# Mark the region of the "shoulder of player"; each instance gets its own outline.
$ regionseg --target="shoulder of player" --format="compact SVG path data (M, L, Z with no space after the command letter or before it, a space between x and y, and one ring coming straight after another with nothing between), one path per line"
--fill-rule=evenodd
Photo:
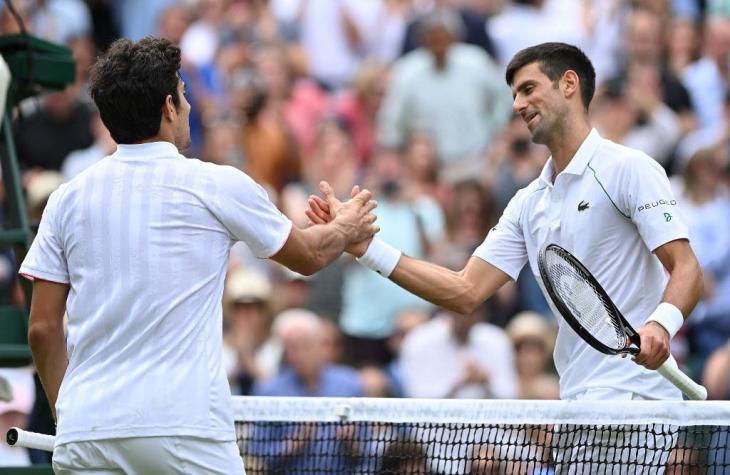
M641 176L645 175L647 171L663 172L662 166L650 156L644 152L624 145L618 144L609 140L604 140L593 159L588 164L590 171L597 175L608 178L612 176L619 177L622 181L627 179L632 176Z
M242 184L251 184L254 182L252 178L240 169L229 165L221 165L209 162L206 162L196 158L186 158L184 166L195 168L196 173L207 181L212 182L218 188L228 185L239 186Z

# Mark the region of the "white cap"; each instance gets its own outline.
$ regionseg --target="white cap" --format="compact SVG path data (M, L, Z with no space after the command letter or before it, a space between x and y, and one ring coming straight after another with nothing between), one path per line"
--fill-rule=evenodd
M272 294L272 286L267 276L257 271L249 269L236 269L229 274L225 289L225 300L229 303L245 303L266 302L270 301Z

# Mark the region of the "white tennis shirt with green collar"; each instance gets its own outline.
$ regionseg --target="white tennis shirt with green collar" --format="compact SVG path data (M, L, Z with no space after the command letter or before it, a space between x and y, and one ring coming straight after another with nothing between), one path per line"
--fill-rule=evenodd
M645 153L603 139L594 128L566 167L552 182L553 170L552 159L548 160L540 176L513 197L499 221L473 254L494 265L515 279L527 262L539 283L538 252L545 243L556 243L574 254L595 276L633 327L638 329L661 301L668 279L662 264L652 252L660 246L676 239L688 239L688 230L682 220L667 177L661 166ZM648 399L681 399L680 392L656 372L647 370L627 359L602 354L583 341L557 313L553 310L560 324L554 354L555 364L560 376L561 399L573 399L590 390L604 388L635 393Z
M240 170L184 157L171 142L158 142L134 145L119 145L116 151L52 193L34 241L19 271L29 277L69 284L67 348L70 362L61 386L56 406L58 415L57 444L124 437L191 436L220 441L235 441L231 393L222 361L222 296L231 245L244 240L258 258L266 258L278 252L289 236L292 224L269 200L265 190Z

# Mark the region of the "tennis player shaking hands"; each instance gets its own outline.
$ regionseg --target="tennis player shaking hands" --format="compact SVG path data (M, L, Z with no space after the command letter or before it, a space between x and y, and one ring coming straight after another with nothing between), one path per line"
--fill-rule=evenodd
M539 283L538 252L544 244L555 243L567 249L590 270L641 337L641 352L634 358L635 364L603 354L590 347L554 312L560 323L554 357L560 377L561 399L681 399L680 391L654 371L669 357L670 341L697 302L702 291L702 275L664 171L658 163L644 153L606 140L590 125L588 109L595 90L595 70L582 50L564 43L543 43L518 52L508 65L505 77L513 92L513 110L523 118L535 143L545 144L552 154L539 177L514 195L496 226L491 230L461 271L454 271L409 257L376 237L347 248L359 262L434 304L465 314L494 294L504 283L516 278L527 263ZM336 215L329 201L312 195L307 214L312 223L326 223Z
M180 153L190 145L189 119L190 107L180 75L180 49L165 39L146 38L136 43L125 39L116 41L92 68L90 90L103 122L118 145L117 150L51 194L36 237L19 271L34 281L30 318L29 340L35 364L58 423L53 465L57 474L76 473L85 469L134 474L173 473L243 474L244 470L235 437L231 394L222 361L222 297L230 247L243 240L258 258L270 258L301 274L311 275L337 258L348 245L370 239L378 231L372 211L376 205L369 190L362 190L346 203L332 202L330 208L338 217L323 225L300 230L270 202L264 189L238 169L187 158ZM64 335L63 314L68 313L68 329Z

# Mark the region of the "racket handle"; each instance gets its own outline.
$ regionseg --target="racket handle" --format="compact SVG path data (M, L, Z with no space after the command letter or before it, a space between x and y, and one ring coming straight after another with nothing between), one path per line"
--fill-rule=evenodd
M707 400L707 391L705 387L697 383L679 369L677 362L671 354L669 357L657 370L660 374L679 389L691 400Z
M29 432L16 427L13 427L8 430L6 437L7 444L11 446L22 447L46 451L53 452L54 448L55 437L51 435Z

